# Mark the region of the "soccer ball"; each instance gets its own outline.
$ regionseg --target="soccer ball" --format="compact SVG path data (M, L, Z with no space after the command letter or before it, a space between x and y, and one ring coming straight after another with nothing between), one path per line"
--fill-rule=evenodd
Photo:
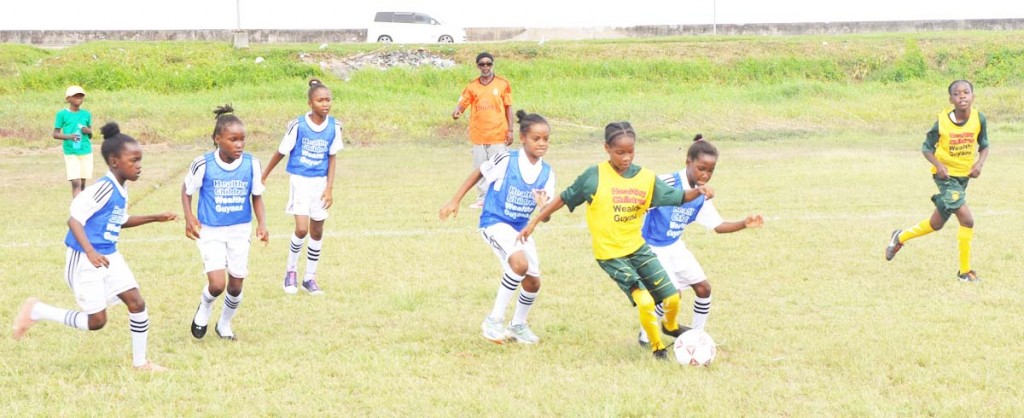
M683 333L680 337L675 340L674 347L675 357L680 364L694 366L707 366L714 360L716 353L716 345L711 336L702 330L696 329L692 329Z

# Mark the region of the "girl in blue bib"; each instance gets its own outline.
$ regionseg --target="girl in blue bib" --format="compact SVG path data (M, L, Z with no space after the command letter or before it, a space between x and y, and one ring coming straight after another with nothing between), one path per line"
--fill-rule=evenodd
M483 239L492 249L502 265L503 275L492 310L481 325L484 338L499 344L508 340L533 345L540 340L526 324L527 315L539 292L540 284L539 259L534 241L530 238L524 242L517 242L518 233L529 222L531 214L539 207L543 207L554 193L555 177L549 165L541 159L548 150L550 126L542 116L519 110L516 114L518 119L522 149L501 153L474 170L464 182L449 202L440 209L439 218L443 220L458 213L460 202L467 192L482 179L487 186L479 226ZM506 308L521 283L522 287L513 318L506 329L504 321Z

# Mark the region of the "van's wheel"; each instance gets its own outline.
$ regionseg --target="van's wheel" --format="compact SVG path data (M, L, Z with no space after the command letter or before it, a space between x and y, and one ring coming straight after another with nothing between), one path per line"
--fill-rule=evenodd
M452 36L448 35L443 35L437 40L441 43L454 43L454 40Z
M393 42L392 38L388 35L381 35L377 38L377 42L384 43L391 43Z

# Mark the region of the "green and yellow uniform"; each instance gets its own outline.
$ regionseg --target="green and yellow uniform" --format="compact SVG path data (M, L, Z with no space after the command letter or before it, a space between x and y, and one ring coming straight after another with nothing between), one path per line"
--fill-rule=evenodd
M948 178L942 179L935 175L937 169L932 165L931 171L938 190L931 198L944 223L966 203L966 188L970 178L971 170L977 159L978 153L989 147L985 115L972 108L967 120L962 123L956 123L954 115L949 110L939 114L935 123L927 133L921 149L925 153L933 153L938 161L947 168ZM970 263L974 228L960 225L957 234L959 250L959 275L972 271ZM902 231L897 238L900 244L912 239L934 232L930 218L926 218L912 227Z
M921 151L934 153L939 162L947 167L949 179L941 179L933 177L940 192L933 196L932 200L944 219L948 219L958 209L966 203L966 190L971 169L977 158L977 153L989 146L987 135L985 116L973 108L968 118L962 125L955 123L948 112L939 114L936 122L928 132ZM937 169L933 166L930 171L935 174Z
M640 311L641 324L651 338L652 350L664 349L654 312L654 304L663 302L665 307L666 329L673 331L677 330L676 318L679 302L678 292L640 233L645 215L649 207L678 205L683 202L684 191L667 185L651 171L632 164L623 175L618 174L609 162L603 162L584 171L560 196L570 211L583 204L588 203L586 218L591 237L594 255L600 265Z

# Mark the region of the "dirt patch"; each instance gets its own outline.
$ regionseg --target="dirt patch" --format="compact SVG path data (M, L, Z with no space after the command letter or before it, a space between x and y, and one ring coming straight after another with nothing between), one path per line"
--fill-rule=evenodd
M413 68L428 66L444 69L453 68L456 64L453 59L440 56L423 49L406 51L382 51L366 53L347 57L337 57L320 53L302 53L298 56L303 63L317 64L324 70L330 72L344 81L348 81L352 72L369 68L385 71L389 69L398 67Z

